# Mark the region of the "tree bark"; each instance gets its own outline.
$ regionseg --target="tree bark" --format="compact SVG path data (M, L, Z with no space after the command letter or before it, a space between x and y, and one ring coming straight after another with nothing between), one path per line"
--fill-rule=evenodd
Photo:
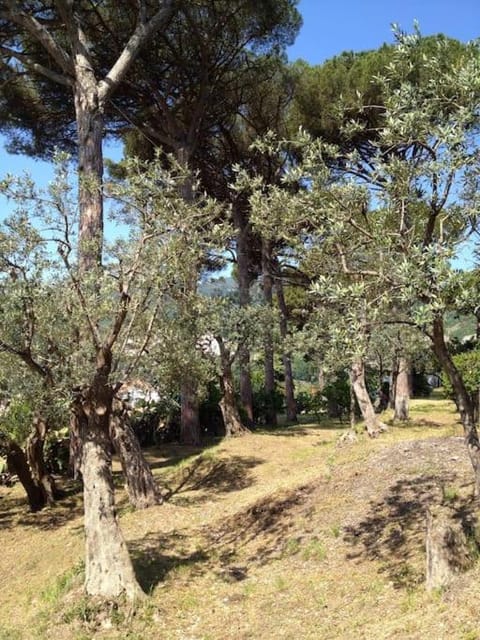
M185 371L181 383L181 405L180 428L180 437L182 444L199 446L201 441L199 413L198 384L189 371ZM196 318L191 315L190 305L192 296L196 296L199 264L191 264L188 269L184 284L184 297L181 303L184 321L188 321L192 333L191 342L187 347L194 352L198 337L196 333ZM179 192L183 200L187 203L193 203L195 199L194 185L192 176L188 173L191 155L190 149L186 143L179 143L175 151L175 156L179 164L186 171L186 176L179 188Z
M366 387L365 378L365 369L363 359L359 358L352 363L351 370L351 382L365 425L367 432L370 437L376 437L380 431L386 429L386 425L379 421L376 414Z
M451 508L437 505L427 508L426 520L426 590L430 591L447 587L456 575L472 566L473 562L469 551L467 539L461 522L456 519L456 514Z
M217 335L216 340L219 345L221 360L221 368L220 385L222 393L222 397L219 403L225 425L226 437L230 437L242 435L249 433L249 429L243 425L236 403L233 378L231 355L222 338Z
M110 433L113 445L119 457L125 481L130 504L137 509L143 509L162 503L162 497L150 467L143 454L138 439L130 426L127 408L121 402L115 403L110 423Z
M433 320L432 346L435 354L448 377L453 389L464 432L465 441L474 472L475 480L475 495L480 499L480 443L474 417L474 407L461 375L457 369L448 350L445 340L444 333L443 318L440 316Z
M76 410L81 429L83 445L81 467L84 490L86 561L86 572L85 589L89 595L99 595L106 598L115 598L124 594L130 599L141 597L143 593L136 579L131 560L118 521L114 498L114 489L111 465L111 441L109 435L109 428L112 406L113 392L108 383L104 373L97 374L93 382L85 391L81 400L77 405Z
M397 382L398 372L398 359L396 355L392 358L392 367L390 379L389 400L389 406L391 409L395 409L395 403Z
M264 346L264 363L266 410L266 424L273 426L277 426L277 420L274 395L275 391L274 360L274 352L273 339L271 327L266 327L266 334ZM273 281L271 273L271 247L269 242L262 240L262 268L263 290L264 298L266 305L272 308L273 304Z
M82 440L80 430L79 418L73 411L70 417L69 432L69 472L75 480L79 480L81 476Z
M32 431L27 439L26 448L26 455L35 484L40 488L44 496L45 504L52 505L57 497L57 491L53 477L47 472L44 457L44 448L45 438L48 430L46 421L38 415L33 417Z
M398 371L396 379L395 392L395 407L394 420L404 422L409 419L409 410L410 388L409 380L410 372L410 366L408 360L401 355L398 360Z
M242 198L238 198L233 205L233 221L236 231L237 275L238 279L239 301L240 306L244 307L250 304L250 288L252 279L250 265L250 261L249 242L250 238L248 217L246 214L246 209L247 205ZM240 396L245 412L248 426L252 426L254 422L253 395L250 368L250 353L247 345L241 345L239 352L240 384Z
M103 151L102 147L104 122L102 112L99 105L97 84L92 72L82 69L75 90L75 105L78 137L79 207L82 213L79 225L79 266L81 271L85 273L100 266L102 259L103 207L102 185L103 175Z
M282 359L284 370L284 374L286 414L287 421L297 423L297 408L295 398L295 392L291 357L291 353L284 350L282 354ZM280 312L280 333L283 341L286 340L288 333L288 310L285 299L282 280L279 273L275 283L278 304Z
M9 441L8 444L6 460L9 472L17 475L26 493L30 509L33 512L39 511L45 506L46 502L44 493L40 487L35 482L30 469L25 455L22 449L14 441Z
M181 414L180 437L182 444L194 446L200 446L201 442L200 432L199 411L199 405L197 393L197 386L194 380L190 376L182 381L181 392Z

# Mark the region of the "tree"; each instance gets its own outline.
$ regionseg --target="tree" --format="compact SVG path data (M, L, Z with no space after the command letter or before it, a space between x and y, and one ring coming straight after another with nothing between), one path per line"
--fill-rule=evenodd
M41 347L47 336L51 338L50 352L63 353L53 391L62 395L74 410L82 442L81 468L84 485L86 548L86 589L88 593L115 597L124 591L129 598L141 594L116 517L111 469L110 428L115 396L134 371L152 339L156 319L176 268L178 237L186 235L186 224L195 220L202 229L218 216L218 208L205 199L199 200L194 212L178 195L178 184L184 177L168 173L156 164L148 166L131 163L127 180L108 184L108 197L121 208L117 211L131 227L130 239L115 241L106 252L106 265L93 286L81 273L73 257L78 240L74 223L77 214L67 187L65 164L58 169L60 182L51 187L48 196L40 194L30 185L7 179L2 187L20 201L20 207L8 223L17 235L5 234L2 249L3 279L10 279L12 258L22 265L33 280L29 280L35 293L35 328L29 353L34 359L36 344ZM58 308L68 310L60 328L43 323ZM48 296L55 281L63 285L55 289L56 307L52 306ZM192 255L198 254L199 247L193 248L190 234Z
M397 309L396 322L416 326L430 339L432 349L454 388L478 491L480 487L480 448L471 400L445 341L444 314L447 309L462 304L462 295L470 295L460 284L459 277L449 262L456 249L477 219L477 193L476 160L478 151L479 51L476 43L462 47L458 56L450 56L448 40L437 38L429 55L422 55L422 38L417 34L410 36L399 34L391 64L379 78L385 108L381 126L371 135L362 121L348 121L342 131L345 136L361 133L375 151L367 160L354 147L349 151L324 141L299 141L303 165L292 168L286 179L306 186L297 196L290 197L277 190L268 205L256 194L254 203L258 211L269 207L268 229L285 234L296 232L301 238L300 247L305 244L320 256L335 258L343 281L331 281L322 273L316 277L321 293L343 300L348 309L353 293L373 310L373 299L377 310ZM423 72L424 82L413 83L410 72L418 64ZM359 323L363 314L353 314ZM366 289L376 297L365 296Z
M98 8L88 3L74 3L69 0L58 0L54 4L39 2L32 11L30 4L9 0L0 14L0 31L3 37L2 59L11 72L40 74L48 80L69 88L73 95L78 144L79 192L78 197L79 211L78 276L74 274L70 254L69 238L61 254L80 300L84 298L87 271L95 275L89 282L97 290L97 281L102 278L103 222L103 193L101 188L103 173L102 143L104 132L104 108L147 40L169 20L173 11L173 1L164 0L154 14L150 13L146 4L142 2L137 13L137 25L119 55L115 55L106 69L99 67L95 60L98 49L87 36L82 24L90 18L98 22ZM88 359L92 367L90 376L76 395L74 405L82 442L82 474L84 482L84 499L87 554L86 573L86 589L88 593L116 597L123 591L131 598L141 593L115 516L109 450L109 423L114 391L109 382L112 364L112 350L128 313L129 291L120 290L120 299L109 330L102 336L84 304L83 312L86 322L86 335L92 346ZM31 53L40 50L40 56Z
M295 0L255 3L244 0L236 0L227 5L209 0L202 0L198 3L182 5L168 28L156 38L155 45L142 53L135 68L136 81L129 80L117 101L118 107L117 120L124 116L123 125L127 130L127 153L150 158L156 146L174 155L180 164L199 174L201 185L210 195L232 203L239 288L242 304L249 305L249 289L255 274L253 240L244 198L238 198L229 189L233 164L240 161L248 163L252 160L247 149L254 136L273 126L273 113L278 117L287 95L281 97L277 87L275 95L271 90L279 70L286 45L291 43L301 23ZM195 386L191 379L186 379L182 396L182 427L183 441L198 445L200 439ZM241 355L241 394L249 421L254 421L248 353L243 349ZM195 196L187 182L182 188L184 197L191 199ZM196 273L191 273L192 294L201 268L200 263ZM194 339L189 348L193 352L195 348Z

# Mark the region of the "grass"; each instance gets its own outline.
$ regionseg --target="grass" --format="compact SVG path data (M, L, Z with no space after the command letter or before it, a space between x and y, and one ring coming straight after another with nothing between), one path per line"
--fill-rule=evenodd
M63 640L158 640L268 640L272 638L318 640L443 638L452 640L478 637L476 604L480 595L479 562L442 595L428 594L423 589L425 504L448 501L454 509L469 509L472 476L453 405L439 397L412 402L412 418L407 426L395 426L375 441L362 436L356 443L338 448L337 440L345 428L337 423L308 424L260 433L212 445L204 454L171 446L147 452L159 481L172 489L171 499L163 505L140 512L131 512L122 489L118 493L121 520L139 578L150 597L135 609L87 599L81 594L83 541L80 494L74 493L50 510L34 515L27 514L19 488L0 489L0 640L40 640L53 637Z

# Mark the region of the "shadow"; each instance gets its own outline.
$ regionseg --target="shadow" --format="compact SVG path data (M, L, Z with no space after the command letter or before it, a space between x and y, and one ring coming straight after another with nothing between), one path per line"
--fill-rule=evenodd
M235 582L243 580L248 576L248 567L251 563L264 564L273 556L279 556L283 553L290 529L294 526L296 520L294 510L305 503L314 487L305 486L276 498L272 497L260 500L243 511L225 519L221 526L215 528L203 527L193 537L191 531L174 531L168 534L149 533L141 539L128 544L138 579L143 589L148 593L168 578L170 573L175 572L177 579L182 577L187 580L203 574L208 571L213 571L225 582ZM234 564L238 549L245 546L251 541L255 541L255 548L250 557L244 560L245 565L241 567Z
M252 485L255 480L249 470L265 461L259 458L235 455L225 459L217 459L200 455L193 462L182 469L178 477L168 489L166 499L170 499L178 494L193 491L208 489L209 495L213 493L225 493L242 490Z
M344 529L344 540L353 550L347 555L347 559L360 561L367 560L376 560L381 562L381 571L386 573L395 588L411 588L423 581L425 570L424 564L425 544L426 510L429 505L442 503L446 486L458 479L454 473L444 473L436 475L424 475L395 482L381 499L370 502L369 515L359 522ZM466 519L472 508L467 501L455 511L459 518Z
M254 556L248 560L261 565L266 563L273 556L280 556L283 552L290 531L295 528L297 516L304 515L297 512L308 502L309 497L316 487L312 485L306 485L277 497L271 496L260 500L245 510L228 519L218 528L207 533L211 545L217 549L222 550L224 557L233 556L238 549L244 547L252 541L256 542Z
M273 436L279 436L298 437L315 434L315 432L338 430L346 430L350 427L348 423L329 419L322 423L322 421L306 425L292 424L291 426L271 427L263 427L255 429L255 433Z
M142 588L146 593L150 593L157 585L165 580L170 572L175 571L188 570L189 576L200 575L207 569L210 556L206 550L200 549L191 550L189 547L190 543L190 536L177 532L163 535L155 532L148 534L139 541L129 544L130 553L137 578Z
M212 439L197 447L170 443L142 449L151 469L164 469L175 466L184 461L204 453L219 443L221 438Z
M17 491L20 486L17 482L14 497L6 492L0 496L0 528L7 528L19 525L47 531L62 526L83 514L83 504L81 498L82 489L81 484L72 480L56 477L56 481L59 491L59 497L52 506L45 507L39 511L30 512L27 499L24 495L18 496Z
M428 427L437 428L444 427L445 425L439 422L422 418L423 419L413 419L412 421L415 426Z

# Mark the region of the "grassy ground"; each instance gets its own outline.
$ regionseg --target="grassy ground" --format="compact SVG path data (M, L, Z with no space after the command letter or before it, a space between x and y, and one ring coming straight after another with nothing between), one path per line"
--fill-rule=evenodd
M81 496L74 486L60 505L39 514L27 514L19 488L0 490L0 640L50 638L70 640L102 639L121 640L374 639L444 639L480 640L478 609L480 566L459 577L444 593L427 594L424 587L425 507L445 500L462 508L470 508L472 476L453 406L439 397L413 402L411 424L393 427L374 442L362 437L355 443L339 447L336 441L345 428L337 423L311 424L260 433L212 446L201 453L174 446L147 453L158 479L174 491L168 503L142 512L132 513L120 486L118 507L139 578L150 598L134 609L112 603L98 603L82 597L82 537Z

